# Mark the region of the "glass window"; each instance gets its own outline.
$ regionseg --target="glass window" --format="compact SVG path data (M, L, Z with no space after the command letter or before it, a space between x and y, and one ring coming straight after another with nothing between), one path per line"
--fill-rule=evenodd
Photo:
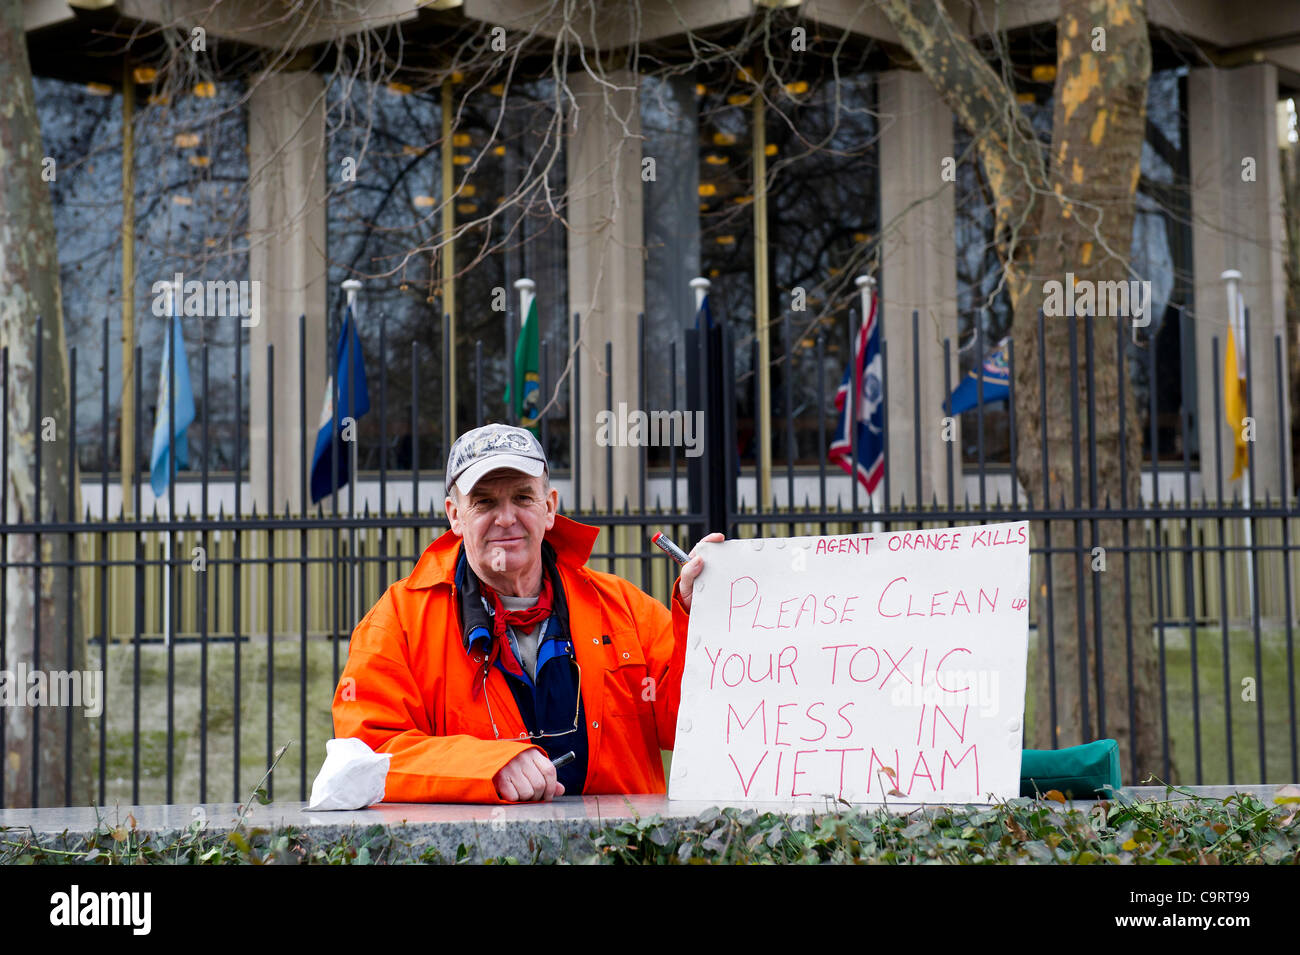
M1184 333L1192 292L1191 251L1185 105L1185 67L1153 72L1148 86L1147 121L1130 254L1134 277L1151 282L1151 310L1156 378L1155 409L1160 459L1182 459L1183 451L1181 408L1188 411L1189 457L1198 458L1196 422L1196 364L1193 335ZM954 122L955 148L959 158L955 200L958 307L958 382L975 366L975 332L977 320L983 331L985 354L1012 330L1010 297L1001 283L1001 264L992 241L993 215L989 192L965 129ZM1128 339L1128 400L1137 402L1146 456L1150 454L1151 384L1149 370L1151 338L1141 331L1136 343ZM984 405L985 463L1009 463L1009 422L1006 401ZM1052 86L1040 83L1035 102L1023 106L1043 143L1051 142ZM978 461L976 409L963 414L962 453L966 465ZM1017 361L1029 354L1021 344L1017 346ZM1094 343L1113 352L1114 342Z
M135 338L141 352L137 470L147 473L167 321L155 314L155 283L172 280L179 272L185 281L247 281L247 141L243 83L202 82L178 95L152 93L150 84L136 85L134 122ZM109 463L120 460L122 293L122 101L120 93L100 84L79 84L36 76L34 84L44 147L56 164L51 196L59 256L65 330L69 346L77 348L77 435L80 466L87 471L99 471L105 464L101 404L107 370ZM208 421L209 447L204 448L200 426L190 429L191 467L199 467L206 453L210 469L230 469L235 461L234 349L241 331L239 317L211 318L183 317L182 330L193 383L198 422ZM206 406L201 392L202 347L208 344L211 397ZM108 368L102 366L106 325L109 345Z

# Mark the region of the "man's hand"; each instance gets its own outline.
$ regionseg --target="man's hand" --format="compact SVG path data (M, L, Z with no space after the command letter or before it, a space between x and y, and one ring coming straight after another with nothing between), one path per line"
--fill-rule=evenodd
M703 568L703 559L697 552L701 543L708 542L720 542L724 540L724 535L718 531L708 535L695 545L689 555L691 559L681 567L679 583L679 589L682 603L688 614L690 611L695 580Z
M507 801L547 801L564 794L564 786L558 782L556 770L547 756L540 749L530 749L520 753L493 776L493 783L499 796Z

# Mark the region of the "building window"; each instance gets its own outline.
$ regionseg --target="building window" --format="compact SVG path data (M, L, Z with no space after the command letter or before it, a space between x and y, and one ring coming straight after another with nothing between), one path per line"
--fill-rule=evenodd
M332 188L328 214L331 297L330 342L337 341L344 305L340 283L350 277L363 281L365 306L359 332L370 375L372 410L378 410L379 375L384 376L388 423L382 436L377 412L359 421L359 465L363 470L380 468L382 438L388 442L386 466L398 470L412 467L411 405L414 385L420 469L442 469L451 436L444 435L446 356L442 250L444 149L441 86L420 90L398 84L331 83L328 129L331 170L340 170L345 157L357 159L357 178ZM509 85L454 82L451 139L452 200L457 381L454 431L459 434L483 420L505 420L506 320L521 321L515 279L526 277L535 280L542 334L551 368L542 374L549 393L563 364L567 334L567 243L556 205L564 193L564 153L557 144L558 124L547 121L555 98L550 80ZM554 467L567 460L567 428L558 428L548 444ZM481 379L475 372L476 342L483 342ZM567 409L567 399L549 415L558 421ZM381 314L387 351L380 354Z
M172 280L179 272L185 281L238 281L248 279L246 183L248 175L245 93L243 82L204 82L180 93L156 94L148 81L133 77L134 209L134 338L141 351L139 425L135 464L137 473L148 472L159 372L168 322L154 313L155 283ZM121 92L99 83L81 84L36 76L34 84L45 153L56 161L51 197L58 248L65 332L69 346L77 348L77 443L80 468L91 474L120 459L122 394L122 196L123 103ZM196 401L196 426L190 430L191 469L232 470L237 460L234 388L247 388L248 362L243 363L243 382L234 382L235 352L241 333L240 318L183 316L181 323ZM210 399L204 402L201 364L204 345L208 346ZM101 402L108 381L108 449L104 448ZM109 343L107 369L102 365L105 332ZM200 424L207 420L207 448ZM243 428L246 463L247 420Z
M1161 460L1182 460L1184 451L1181 411L1187 409L1188 457L1198 460L1196 416L1196 360L1194 340L1187 325L1192 302L1190 205L1187 166L1185 67L1153 72L1148 86L1147 133L1143 149L1130 256L1136 278L1151 282L1151 332L1154 336L1156 447ZM975 366L975 330L982 327L986 355L1011 331L1012 311L1009 297L1001 282L1001 265L992 242L993 215L989 192L972 149L970 136L958 122L953 123L956 155L970 155L958 167L955 201L958 307L958 382ZM1128 338L1127 401L1135 402L1142 428L1144 455L1151 456L1150 422L1152 393L1149 369L1151 337L1141 332L1136 344ZM984 462L1007 466L1010 455L1009 415L1005 401L984 405ZM1023 106L1043 143L1050 142L1053 105L1050 84L1032 86L1036 100ZM976 408L963 413L962 460L968 466L978 462ZM1017 362L1033 354L1032 349L1017 343ZM1114 341L1094 342L1094 347L1113 353Z
M763 428L769 428L774 471L788 463L816 466L825 454L819 439L819 424L830 434L835 426L834 393L848 361L849 312L859 301L854 279L873 270L879 211L874 77L857 60L804 57L785 64L764 79L763 137L755 143L755 77L747 70L702 68L697 71L699 260L702 274L711 280L710 303L716 320L730 322L733 339L737 436L741 467L755 467ZM770 325L771 420L760 421L756 369L760 360L755 329L756 296L765 296ZM761 192L766 200L767 284L758 287L755 257L755 203ZM766 172L762 182L755 163ZM822 336L820 367L817 341Z

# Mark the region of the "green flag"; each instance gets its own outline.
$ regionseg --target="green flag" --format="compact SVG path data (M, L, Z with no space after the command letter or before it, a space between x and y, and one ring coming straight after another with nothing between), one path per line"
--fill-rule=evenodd
M540 394L539 359L540 346L539 321L537 310L537 297L533 296L515 348L513 389L507 384L506 401L508 406L512 406L520 427L529 429L535 434L539 434Z

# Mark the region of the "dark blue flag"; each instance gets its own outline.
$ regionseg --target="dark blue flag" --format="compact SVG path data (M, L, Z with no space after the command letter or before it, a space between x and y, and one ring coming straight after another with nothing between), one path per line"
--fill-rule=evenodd
M369 410L370 402L364 362L350 306L346 312L338 344L336 372L327 380L311 469L311 500L314 504L334 490L335 446L337 450L338 488L349 483L351 459L348 437L355 442L355 422ZM345 421L352 418L351 426Z
M1007 349L1008 338L1003 338L993 352L984 357L983 398L985 403L1008 400L1010 394ZM947 414L955 415L976 407L979 403L978 380L973 368L953 392L947 404Z
M711 311L707 294L702 297L696 316L695 326L696 332L705 329L711 329L715 326Z

